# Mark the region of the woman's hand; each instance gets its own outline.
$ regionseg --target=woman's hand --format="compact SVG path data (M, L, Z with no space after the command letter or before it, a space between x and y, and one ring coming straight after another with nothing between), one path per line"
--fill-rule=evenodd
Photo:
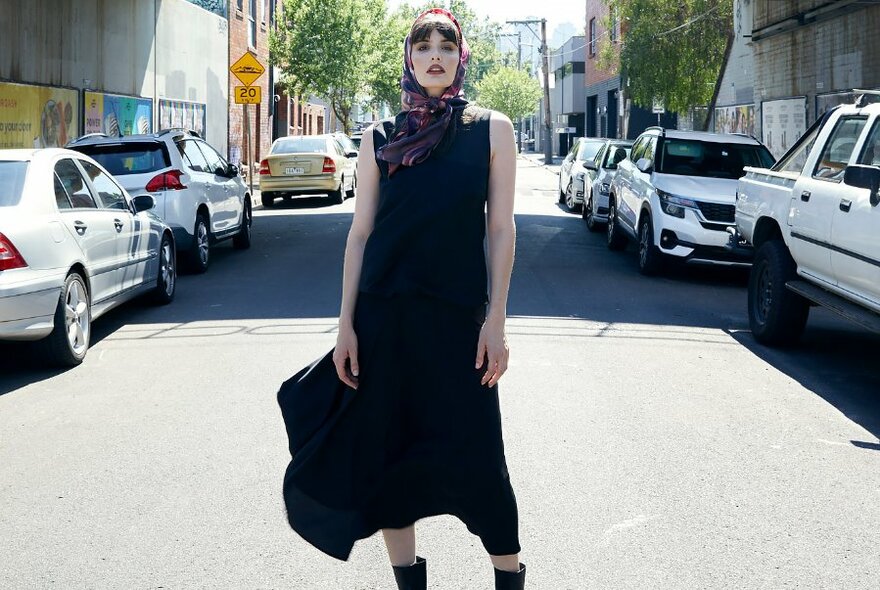
M341 321L339 325L337 343L333 355L333 359L339 379L347 385L354 389L358 389L358 377L359 373L357 336L350 322L343 322Z
M509 356L509 351L504 330L504 324L503 320L490 319L486 320L481 329L478 344L475 368L479 369L487 362L486 370L481 380L481 384L491 387L497 384L501 377L507 371Z

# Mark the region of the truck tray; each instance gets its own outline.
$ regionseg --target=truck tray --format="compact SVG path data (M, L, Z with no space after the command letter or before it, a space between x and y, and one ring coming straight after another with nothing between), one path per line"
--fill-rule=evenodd
M815 303L823 306L843 317L869 330L880 333L880 315L851 302L841 297L804 280L794 280L786 282L786 287L790 290Z

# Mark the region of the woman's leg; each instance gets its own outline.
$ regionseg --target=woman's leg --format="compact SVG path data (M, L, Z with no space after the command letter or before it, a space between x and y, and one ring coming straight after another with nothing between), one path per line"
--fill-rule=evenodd
M489 556L494 567L499 570L511 572L518 572L520 568L519 554L513 554L511 555L503 555L499 556L493 555Z
M400 529L382 529L384 539L390 560L393 566L410 566L416 562L416 541L414 524L408 527Z

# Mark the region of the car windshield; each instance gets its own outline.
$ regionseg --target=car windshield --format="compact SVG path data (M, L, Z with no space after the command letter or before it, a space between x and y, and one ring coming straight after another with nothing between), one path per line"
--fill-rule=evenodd
M24 161L0 161L0 207L9 207L17 205L20 201L28 166L28 162Z
M631 150L631 145L617 145L611 144L606 153L605 161L603 167L607 169L617 169L618 165L618 162L630 156ZM619 150L623 150L623 157L617 157L616 155Z
M310 153L314 152L325 153L329 152L326 139L322 138L304 138L300 139L286 140L277 142L272 148L271 153L276 154L301 153Z
M577 159L580 161L585 161L594 160L596 156L604 144L601 142L588 141L590 142L583 142L578 152Z
M764 146L759 145L707 142L696 140L668 138L663 141L656 169L657 173L729 179L737 179L744 176L744 166L771 167L775 159Z
M72 148L91 157L98 162L113 175L119 176L123 175L151 173L170 166L170 159L163 144L156 142L146 142L140 143L129 142L121 144L101 144L76 146Z

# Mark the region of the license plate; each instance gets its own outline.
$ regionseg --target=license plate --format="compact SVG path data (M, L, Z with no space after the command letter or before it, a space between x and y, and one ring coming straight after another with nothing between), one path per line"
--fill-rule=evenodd
M285 168L285 174L287 175L291 175L304 174L305 171L303 167L289 167Z

